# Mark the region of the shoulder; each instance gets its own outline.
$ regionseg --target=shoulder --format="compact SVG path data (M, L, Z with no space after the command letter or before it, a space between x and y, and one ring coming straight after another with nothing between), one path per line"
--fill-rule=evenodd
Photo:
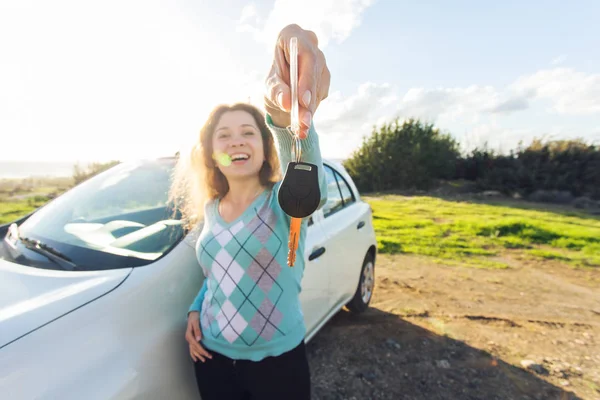
M279 190L280 187L283 180L282 178L278 180L272 185L271 191L276 195Z
M268 201L268 206L275 214L279 216L278 220L285 223L283 224L288 227L290 217L284 212L279 203L279 199L278 198L279 194L279 190L281 186L282 180L279 180L273 184Z

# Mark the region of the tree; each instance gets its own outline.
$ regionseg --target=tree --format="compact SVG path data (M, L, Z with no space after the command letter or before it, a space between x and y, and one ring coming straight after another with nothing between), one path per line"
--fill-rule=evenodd
M74 167L73 177L74 185L77 185L90 178L120 163L119 161L111 161L104 163L95 162L93 163L89 163L86 167L80 166L78 162Z
M459 145L450 135L441 133L431 124L427 124L415 119L410 119L402 122L397 118L393 123L385 124L379 128L375 127L370 137L364 139L361 147L353 153L351 157L343 162L345 167L361 191L379 191L397 189L429 189L436 179L450 179L455 176L456 164L459 157Z

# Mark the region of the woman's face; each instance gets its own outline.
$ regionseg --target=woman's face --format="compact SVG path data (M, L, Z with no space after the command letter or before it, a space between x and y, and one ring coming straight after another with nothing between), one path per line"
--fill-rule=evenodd
M215 129L212 137L213 155L218 167L228 180L235 180L237 179L258 176L264 160L264 149L262 137L259 129L253 116L245 111L238 110L226 112L222 115Z

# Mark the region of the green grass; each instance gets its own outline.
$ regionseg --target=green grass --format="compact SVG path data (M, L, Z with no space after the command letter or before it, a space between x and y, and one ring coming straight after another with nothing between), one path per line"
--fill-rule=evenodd
M0 199L0 224L4 224L17 219L29 213L35 209L43 205L47 202L47 198L40 196L35 196L35 198L20 200L4 200Z
M43 177L39 178L13 179L0 179L0 224L10 222L27 214L48 202L49 199L63 192L73 185L73 179L70 177Z
M403 253L430 256L434 261L452 265L460 265L483 268L508 268L507 264L501 261L501 256L507 252L517 252L536 259L555 259L575 266L600 267L600 218L574 211L565 213L507 206L445 200L431 197L407 197L391 195L378 197L365 197L374 209L374 224L381 253Z

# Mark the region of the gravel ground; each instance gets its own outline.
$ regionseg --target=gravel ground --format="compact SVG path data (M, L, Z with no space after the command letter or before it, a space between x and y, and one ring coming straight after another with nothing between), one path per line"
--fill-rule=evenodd
M600 334L600 272L575 270L556 264L529 264L519 260L511 270L483 270L456 268L433 264L424 259L401 256L380 256L377 264L375 293L370 309L362 315L354 315L343 309L307 344L315 400L344 399L600 399L600 347L596 339Z

